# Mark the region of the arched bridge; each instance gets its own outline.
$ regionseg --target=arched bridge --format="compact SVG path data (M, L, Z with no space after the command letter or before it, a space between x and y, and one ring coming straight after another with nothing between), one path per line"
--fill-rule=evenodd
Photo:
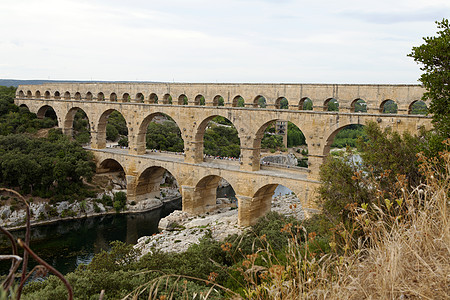
M180 187L183 199L183 210L195 213L202 212L206 206L215 203L215 193L220 178L226 179L235 190L239 208L239 223L246 226L253 223L270 209L271 198L277 185L281 184L289 188L298 196L304 208L315 208L315 189L319 183L319 168L324 158L328 154L335 135L345 126L353 124L365 124L370 121L378 122L381 127L389 127L400 132L408 131L414 134L420 127L431 128L430 117L410 114L412 105L421 99L425 89L417 85L346 85L324 84L202 84L156 83L53 83L40 85L21 85L17 90L16 105L25 105L42 118L48 108L52 107L56 113L59 125L66 134L71 134L75 112L81 108L88 116L91 134L90 150L94 153L99 169L106 168L113 161L121 165L126 173L128 197L129 201L138 201L158 194L162 174L167 170L175 177ZM281 120L291 122L300 128L305 136L308 147L308 168L282 168L260 164L261 141L265 130L272 122ZM208 122L216 116L222 116L231 121L238 131L241 154L239 160L210 160L203 156L203 137ZM184 153L178 155L167 153L154 153L146 150L145 139L147 128L154 115L166 114L174 120L180 129L184 143ZM124 116L128 129L129 149L118 149L106 148L106 126L108 117L115 110ZM396 114L383 114L383 106L390 100L395 101L398 109ZM329 101L339 102L339 111L326 111ZM356 104L362 101L368 112L355 112ZM303 110L305 101L312 101L312 110ZM265 108L259 107L262 99Z

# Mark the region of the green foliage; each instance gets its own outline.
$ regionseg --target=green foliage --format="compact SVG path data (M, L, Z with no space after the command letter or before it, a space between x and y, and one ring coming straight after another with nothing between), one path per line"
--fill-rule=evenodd
M328 102L327 107L327 111L339 111L339 104L337 100L336 99L332 99Z
M383 110L382 113L392 114L396 114L398 110L398 108L397 104L393 101L391 100L389 100L385 102L383 106Z
M32 191L36 192L41 196L47 197L51 195L57 196L79 194L83 190L82 177L91 180L95 170L95 165L92 159L92 154L85 151L79 144L72 142L59 131L50 129L48 138L33 138L23 135L16 135L0 136L0 181L7 186L12 187L20 187L23 192L28 193Z
M116 141L120 137L124 137L128 135L128 130L126 122L122 114L117 111L113 111L109 116L108 118L108 122L106 128L106 136L107 140L112 141Z
M240 142L237 130L232 126L224 126L216 125L210 122L210 127L206 129L204 137L204 153L208 155L226 157L239 157L240 153Z
M284 98L280 100L280 109L289 109L289 104L287 99L285 98Z
M366 136L363 125L353 124L355 125L350 125L343 128L335 137L333 142L332 147L343 148L347 146L354 147L356 147L358 138L362 137L360 138L366 139Z
M147 148L175 152L182 152L184 148L184 143L181 137L181 132L175 122L171 121L165 121L161 124L154 122L150 123L147 130L146 143Z
M127 197L125 192L120 191L115 193L113 199L113 206L116 211L116 212L120 212L121 210L125 209Z
M287 144L288 148L294 147L302 145L306 145L305 138L305 137L302 132L297 126L290 122L288 122L287 140Z
M412 48L412 52L408 56L412 57L416 62L421 64L421 70L425 72L420 76L420 81L427 91L422 98L424 100L431 100L429 108L429 112L432 114L434 126L438 133L445 138L450 138L450 46L450 26L448 18L436 23L438 29L436 37L424 37L424 44Z
M283 136L274 134L264 133L263 140L262 138L261 144L261 148L264 149L270 149L275 151L275 150L284 146L283 143Z

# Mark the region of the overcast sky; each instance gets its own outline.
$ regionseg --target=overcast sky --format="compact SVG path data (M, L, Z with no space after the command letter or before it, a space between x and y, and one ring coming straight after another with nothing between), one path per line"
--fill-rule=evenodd
M422 44L422 37L436 35L435 21L450 17L450 0L378 0L374 1L268 0L159 0L0 0L0 78L21 79L141 81L210 82L363 83L416 83L421 73L418 65L406 55L411 52L411 47Z

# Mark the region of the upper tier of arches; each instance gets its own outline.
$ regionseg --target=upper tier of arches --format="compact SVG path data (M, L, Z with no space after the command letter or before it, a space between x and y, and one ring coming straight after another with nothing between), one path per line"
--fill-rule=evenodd
M19 86L17 93L17 98L40 99L47 99L67 101L104 101L126 103L136 103L158 105L173 105L241 107L284 110L298 110L335 111L357 113L382 113L413 114L416 110L412 110L411 106L421 100L424 90L418 85L312 85L254 84L229 84L127 84L82 84L40 85ZM396 103L395 113L391 110L387 111L385 105L388 101ZM305 100L309 101L310 105L305 105ZM419 111L423 113L427 109Z

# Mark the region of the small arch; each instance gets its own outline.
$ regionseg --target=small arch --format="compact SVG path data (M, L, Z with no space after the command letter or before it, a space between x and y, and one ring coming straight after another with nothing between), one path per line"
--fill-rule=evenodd
M32 98L32 93L29 89L27 92L27 98Z
M99 92L97 95L97 100L100 101L104 101L105 99L104 93L103 92Z
M280 97L276 99L275 105L276 109L289 109L289 105L288 100L284 97Z
M25 94L21 89L18 94L19 96L19 98L25 98Z
M203 106L206 104L205 99L203 95L200 94L196 96L194 101L194 105L198 105Z
M185 94L181 94L178 98L178 105L188 105L188 99L186 95Z
M49 91L46 91L44 94L44 98L46 99L50 99L51 95Z
M178 189L178 193L180 196L179 191L178 181L175 177L171 172L163 167L159 166L151 166L144 170L139 176L137 180L135 192L135 201L142 201L150 199L161 199L165 198L166 193L162 194L161 184L168 185L173 189Z
M408 114L415 115L427 115L428 113L428 108L425 102L421 100L417 100L413 102L412 102L408 110Z
M158 102L158 97L155 93L151 93L149 97L149 103L152 104L157 104Z
M66 91L64 95L64 99L66 100L70 100L71 98L70 92Z
M359 99L355 99L351 104L351 112L359 112L366 113L367 111L367 103L363 99L357 98Z
M313 104L312 100L308 97L304 97L300 99L298 107L299 110L313 110Z
M30 112L29 108L26 104L22 104L18 107L25 110L29 112Z
M257 107L261 108L265 108L267 107L267 103L266 98L261 95L257 95L259 96L256 96L253 102L253 107L257 108Z
M93 94L91 92L87 92L86 95L86 100L91 101L93 100Z
M139 103L143 103L145 98L143 94L144 93L137 93L135 99L135 101Z
M78 92L76 92L74 96L74 99L77 100L81 100L81 94Z
M169 94L165 94L163 98L163 104L172 104L172 96Z
M245 102L243 97L239 95L238 95L233 98L232 107L245 107Z
M57 90L54 94L54 98L57 99L61 99L60 92L58 91Z
M333 98L329 98L325 100L324 105L324 111L339 111L339 104L337 100L338 99Z
M117 100L117 94L113 92L113 93L110 94L110 99L109 100L113 102L116 102Z
M216 95L213 99L213 106L224 106L224 98L220 95Z
M383 101L380 106L380 112L386 114L397 114L398 108L398 107L395 101L388 99L384 101Z
M131 98L129 94L128 93L124 93L122 97L122 102L130 102L131 100Z
M38 89L35 93L35 97L38 99L42 98L41 97L41 93Z

